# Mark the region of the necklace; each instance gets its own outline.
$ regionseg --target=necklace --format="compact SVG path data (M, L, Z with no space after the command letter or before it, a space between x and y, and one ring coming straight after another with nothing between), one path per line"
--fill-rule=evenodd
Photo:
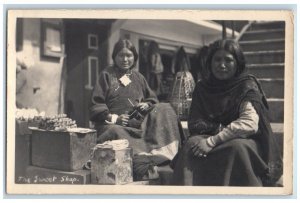
M132 70L130 70L129 73L122 74L124 75L122 76L117 80L119 81L118 85L115 89L116 92L119 88L120 86L119 82L120 83L125 87L127 86L132 82L130 78L130 75L132 75Z

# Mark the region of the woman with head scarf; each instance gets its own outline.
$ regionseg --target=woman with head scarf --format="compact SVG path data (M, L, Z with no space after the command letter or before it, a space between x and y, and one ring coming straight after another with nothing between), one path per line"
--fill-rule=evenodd
M282 159L277 144L274 139L268 118L268 105L263 92L255 77L247 74L244 55L238 43L232 40L219 40L209 46L206 64L206 70L201 70L206 73L207 77L197 83L193 95L188 124L190 136L179 154L175 167L174 178L174 184L185 185L226 186L269 186L274 185L275 181L282 175Z
M112 55L114 65L107 68L101 72L98 82L93 90L90 109L90 120L94 122L98 133L97 143L101 143L109 140L122 139L128 139L129 145L133 150L134 157L133 162L135 179L140 179L147 174L148 170L164 162L172 160L177 152L180 139L180 131L176 114L169 104L159 103L156 96L149 86L144 77L137 71L133 70L138 59L138 54L133 44L129 40L125 39L117 42L114 47Z

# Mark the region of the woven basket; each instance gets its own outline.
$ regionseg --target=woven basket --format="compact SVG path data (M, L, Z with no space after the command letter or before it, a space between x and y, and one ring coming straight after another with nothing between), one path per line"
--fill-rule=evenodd
M191 73L188 71L181 71L176 74L170 99L170 102L178 116L180 120L187 120L189 114L189 110L191 103L192 99L192 95L195 85L195 83Z

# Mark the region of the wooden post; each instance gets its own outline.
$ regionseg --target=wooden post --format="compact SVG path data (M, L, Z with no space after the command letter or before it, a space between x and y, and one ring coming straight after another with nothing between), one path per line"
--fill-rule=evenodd
M226 39L226 28L225 21L222 21L222 39Z
M234 21L231 21L232 37L233 40L235 37L235 25Z

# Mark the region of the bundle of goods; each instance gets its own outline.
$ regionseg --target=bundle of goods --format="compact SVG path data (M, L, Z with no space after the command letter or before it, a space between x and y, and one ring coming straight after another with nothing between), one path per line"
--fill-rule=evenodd
M99 148L109 148L115 150L121 150L125 149L129 147L129 143L127 139L122 139L118 140L114 140L103 142L105 143L97 144L93 149L93 154L95 150Z
M76 121L72 120L73 119L68 118L66 114L60 114L54 116L41 118L38 128L40 129L47 130L62 131L66 131L69 129L73 128L77 128Z

